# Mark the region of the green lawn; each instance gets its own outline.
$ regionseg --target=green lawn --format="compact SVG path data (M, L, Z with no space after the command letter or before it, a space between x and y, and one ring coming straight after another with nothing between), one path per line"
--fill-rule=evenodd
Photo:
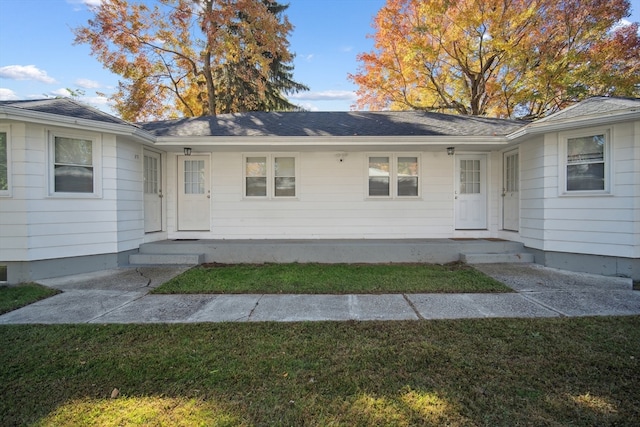
M147 426L151 425L220 426L370 426L374 425L527 426L635 426L640 416L640 317L623 317L380 322L259 323L163 325L0 325L0 413L3 425L70 426Z
M59 291L39 285L35 283L27 283L14 286L0 286L0 314L8 312L59 293Z
M312 264L246 264L222 265L218 264L199 266L189 270L157 288L154 293L283 293L313 294L388 293L426 293L513 292L507 286L466 265L458 263L444 265L422 264Z

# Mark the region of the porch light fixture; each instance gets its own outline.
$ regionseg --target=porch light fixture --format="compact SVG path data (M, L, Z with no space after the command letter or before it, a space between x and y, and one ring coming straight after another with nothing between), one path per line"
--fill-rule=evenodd
M455 147L451 146L452 147L447 147L447 154L450 156L454 155L455 151Z
M186 156L190 156L192 151L193 150L189 147L184 147L184 155Z

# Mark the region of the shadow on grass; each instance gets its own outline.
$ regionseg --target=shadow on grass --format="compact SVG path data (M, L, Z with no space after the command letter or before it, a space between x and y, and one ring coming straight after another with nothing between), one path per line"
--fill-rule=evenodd
M264 405L256 396L243 401L229 400L229 396L200 398L171 397L163 396L123 397L115 399L80 399L68 401L31 425L43 427L62 426L95 426L106 427L164 425L177 426L250 426L254 425L347 426L443 426L510 426L515 424L529 426L570 424L580 426L602 425L635 426L633 415L619 410L618 404L609 398L587 394L575 395L541 394L530 402L522 399L517 407L500 407L501 398L509 400L507 396L493 396L494 406L485 409L489 412L484 413L472 404L464 405L441 396L440 392L417 390L405 386L399 392L386 395L378 395L362 391L354 395L334 396L331 400L319 393L312 393L275 404L270 410L251 407Z
M631 426L640 413L640 316L568 319L498 319L408 322L340 322L159 325L0 325L0 411L5 425L135 425L163 425L190 411L192 424L217 425L474 425L493 426L520 425ZM119 398L109 399L114 387L120 390Z

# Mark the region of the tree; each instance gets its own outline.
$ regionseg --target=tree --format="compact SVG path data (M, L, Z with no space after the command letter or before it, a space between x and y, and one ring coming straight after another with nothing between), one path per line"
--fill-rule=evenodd
M108 69L122 77L118 84L118 90L111 96L116 110L123 119L137 121L152 118L190 117L228 112L260 110L290 110L299 108L286 99L285 95L309 89L293 80L291 63L295 55L288 51L289 44L287 38L293 27L283 13L288 6L279 4L273 0L156 0L151 7L149 1L107 0L94 9L95 16L86 25L75 29L75 43L85 43L91 45L92 53Z
M417 109L448 112L467 115L489 115L503 117L541 117L589 96L598 95L640 96L640 43L637 24L615 28L620 19L629 15L630 6L628 0L388 0L374 19L374 51L357 55L360 65L357 73L348 77L359 86L357 107L364 109Z

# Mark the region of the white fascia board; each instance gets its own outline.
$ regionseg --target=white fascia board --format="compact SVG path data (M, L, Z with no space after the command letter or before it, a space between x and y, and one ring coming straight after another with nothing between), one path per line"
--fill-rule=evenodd
M640 120L640 112L636 109L631 109L611 114L592 116L586 116L550 122L543 121L531 123L512 133L507 136L507 140L512 141L524 137L536 135L545 133L562 131L575 128L594 127L627 121Z
M40 124L50 126L63 126L78 129L101 132L105 132L120 135L128 135L142 142L152 143L156 140L155 136L143 130L132 124L122 124L105 122L41 112L6 106L0 106L0 119L20 121Z
M429 146L438 147L457 146L492 145L500 147L511 143L505 136L434 136L427 136L282 136L238 136L158 137L155 146L160 147L174 147L178 146L203 147L222 149L238 148L259 146L264 148L275 147L316 147L320 148L343 147L347 146L355 148L362 147L378 147L409 146L422 147Z

